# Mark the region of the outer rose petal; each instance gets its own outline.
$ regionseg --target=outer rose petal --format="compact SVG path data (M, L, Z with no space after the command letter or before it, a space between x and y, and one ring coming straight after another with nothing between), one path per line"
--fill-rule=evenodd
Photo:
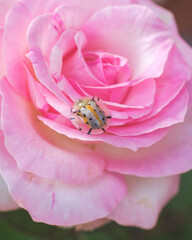
M6 184L0 174L0 211L6 211L13 210L18 208L18 206L15 202L10 195ZM0 157L1 159L1 155Z
M3 136L1 136L0 147L0 166L4 177L9 187L11 194L19 206L20 206L28 210L34 220L40 222L61 226L71 226L96 220L104 217L117 208L119 204L125 196L127 191L125 180L123 176L113 173L105 173L98 178L86 184L78 185L72 185L61 183L58 181L43 179L36 176L30 173L25 172L23 173L18 171L17 166L13 158L8 153L3 144Z
M154 12L157 16L158 17L165 22L167 26L172 30L170 31L176 32L174 33L178 34L178 30L175 19L173 13L166 9L154 3L150 0L132 0L133 2L146 5L147 6L152 10L154 11Z
M51 0L49 4L47 6L47 11L52 11L58 6L63 4L63 6L78 7L87 9L91 10L95 10L94 11L100 8L107 7L105 6L120 5L126 5L133 1L134 0L101 0L97 1L87 0Z
M26 61L25 54L26 56L28 46L27 41L26 34L28 26L32 19L36 16L43 12L48 1L37 0L33 1L34 0L21 0L16 2L10 10L6 17L7 17L5 26L4 43L4 61L6 70L6 74L10 83L11 83L20 94L22 96L28 97L26 77L26 72L24 67L23 62ZM23 79L23 81L20 80Z
M2 27L0 27L0 79L5 73L4 67L3 56L3 40L4 28Z
M102 158L98 157L90 147L84 144L75 142L48 129L37 120L37 116L32 107L29 103L18 97L13 90L4 79L1 83L1 89L3 97L2 112L2 122L5 139L5 144L9 152L15 159L20 170L30 172L42 177L54 180L63 181L69 183L74 183L78 184L84 182L90 181L92 179L97 177L102 174L104 166L104 162Z
M178 37L177 38L177 45L181 52L183 56L183 57L188 65L190 66L191 70L191 76L192 74L192 50L191 46L188 45L182 38Z
M95 221L83 224L77 225L75 226L75 230L80 231L91 231L95 230L95 229L105 225L110 222L110 220L106 218L102 218L102 219L95 220Z
M179 182L179 176L166 177L162 178L141 178L128 176L127 179L128 193L127 195L114 212L114 213L109 216L110 219L114 220L120 224L123 225L135 226L148 229L154 227L157 221L159 214L166 203L178 192Z
M16 0L0 0L0 27L1 25L3 26L5 22L5 18L7 14L7 13Z
M151 177L159 177L173 175L182 173L188 171L192 169L192 145L191 147L192 139L192 108L189 108L188 113L185 119L184 123L180 123L170 128L169 133L159 142L150 147L140 149L136 152L123 148L119 149L105 144L96 146L96 152L100 155L106 160L107 164L106 168L112 171L119 172L123 174L127 174L140 176Z
M0 94L0 131L2 129L1 116L1 108L2 98Z

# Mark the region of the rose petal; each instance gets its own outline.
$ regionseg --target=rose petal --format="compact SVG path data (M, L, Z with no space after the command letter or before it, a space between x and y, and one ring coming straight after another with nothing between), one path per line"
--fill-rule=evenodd
M126 98L123 104L134 107L141 106L147 107L153 104L156 91L156 87L155 80L153 79L148 79L146 80L141 82L130 88ZM145 90L145 91L142 90L146 89Z
M17 90L21 96L28 98L26 78L26 74L25 69L23 65L25 54L27 50L27 44L25 36L27 26L30 20L30 15L26 8L20 3L16 2L13 7L7 15L7 19L4 32L4 53L3 57L5 66L6 74L8 77L9 81ZM24 17L25 21L22 21ZM23 81L20 80L23 79Z
M129 137L125 137L116 135L108 134L106 129L106 133L100 134L95 135L93 134L86 134L79 130L75 128L72 124L65 124L58 122L54 119L54 121L48 118L42 116L38 116L39 121L40 120L50 128L61 134L66 136L72 139L76 139L84 141L95 142L98 144L97 142L99 141L107 143L120 148L126 148L130 149L134 151L138 151L136 150L141 147L146 147L150 146L163 138L167 133L169 129L167 128L157 130L151 133L141 135L133 137L133 136Z
M114 220L118 223L122 225L133 226L139 227L147 229L154 227L157 222L159 214L166 203L178 192L179 184L179 176L175 176L160 178L141 178L133 176L127 176L127 183L128 193L127 195L114 212L107 218Z
M153 117L148 119L149 120L142 121L138 123L131 123L125 126L118 127L109 127L108 132L122 136L136 136L142 134L148 133L158 129L169 127L177 123L182 122L183 122L188 108L188 104L189 96L187 89L184 87L183 89L175 99L159 113Z
M144 118L140 119L143 121L148 118L150 118L158 113L166 106L177 97L179 93L186 83L190 78L190 69L186 64L181 54L176 47L175 45L171 50L165 66L163 74L157 79L156 80L156 94L153 109L149 115Z
M64 57L62 69L62 74L68 79L75 79L80 85L84 85L97 86L103 85L105 84L98 79L94 76L94 75L90 70L84 58L82 51L87 41L85 34L79 31L75 36L74 39L77 50L73 52L69 55L65 57L66 56L62 56Z
M76 231L92 231L109 223L111 221L106 218L102 218L102 219L95 220L95 221L83 224L76 225L75 228Z
M177 45L179 48L183 57L188 65L190 66L191 69L192 67L192 49L190 45L187 45L189 44L185 42L182 38L178 37L176 38L177 40ZM192 69L191 71L191 76L192 74Z
M74 37L76 33L76 31L72 30L65 30L61 35L59 39L53 48L51 52L50 59L50 70L53 75L60 76L61 74L62 67L63 63L63 57L68 54L74 50L75 50L76 45L75 44Z
M0 27L0 64L1 62L0 67L0 78L5 74L4 65L3 58L3 54L2 56L3 52L2 53L3 49L3 40L4 28L2 27Z
M42 93L41 89L42 87L40 83L34 79L27 69L26 68L27 73L29 90L30 96L33 103L37 109L43 109L47 104L46 100Z
M39 0L34 1L32 0L28 0L27 2L24 0L20 0L15 3L8 13L6 17L5 31L4 36L4 59L7 77L12 86L16 89L18 93L26 98L28 98L26 75L26 72L23 63L27 61L25 57L28 47L26 35L27 29L29 24L34 17L34 16L38 15L44 11L47 2ZM25 19L25 21L22 20Z
M190 108L184 122L176 125L172 127L167 135L159 142L150 147L146 148L140 149L136 152L131 151L127 149L120 149L104 144L96 146L96 150L99 155L104 158L107 163L106 168L112 171L118 172L124 174L134 175L148 177L159 177L178 174L191 170L192 166L192 149L191 145L192 139L192 109Z
M1 110L2 98L0 94L0 131L2 129L1 116Z
M9 193L7 186L5 182L1 176L0 174L0 211L7 211L14 210L18 208L18 206L14 200L13 202L13 200ZM1 159L1 155L0 157Z
M15 2L17 1L15 0L5 0L7 1L1 0L0 3L0 17L1 15L0 22L0 27L1 25L4 26L5 22L5 20L7 13Z
M82 28L83 32L86 34L88 41L86 48L87 51L93 51L101 49L116 54L127 57L132 69L132 79L139 79L152 78L160 76L162 72L169 52L173 43L171 39L170 33L163 22L159 19L156 16L150 9L144 6L134 5L122 6L124 7L118 6L105 8L98 11L88 20ZM116 34L118 30L118 35Z
M53 11L56 7L61 5L66 6L82 8L92 10L96 10L102 8L106 6L117 5L126 5L133 1L134 0L104 0L96 1L86 0L82 1L80 0L76 0L70 1L72 0L65 0L63 3L63 0L51 0L47 5L47 7L46 11Z
M80 29L81 25L85 22L90 15L91 13L91 11L87 9L75 6L74 7L70 6L65 6L67 5L63 4L59 6L55 11L61 18L64 24L65 29L76 29L76 30Z
M172 12L162 7L150 0L133 0L132 2L137 4L139 3L143 5L144 4L150 8L150 9L154 11L154 12L161 20L165 22L168 27L169 27L171 31L176 33L177 35L178 33L178 29L175 18Z
M125 195L127 190L125 180L122 176L116 174L104 173L96 179L86 184L80 185L71 185L52 180L42 179L30 173L24 172L26 173L19 172L13 159L4 148L2 138L0 144L1 151L0 166L10 190L11 194L20 207L25 208L31 215L34 221L61 226L71 226L88 222L104 217L116 208Z
M20 170L30 172L48 179L53 179L71 183L80 183L89 181L94 178L99 176L103 171L104 165L104 161L95 155L93 150L88 146L74 141L58 134L52 131L37 120L36 112L30 104L18 97L5 80L1 81L1 91L3 96L2 115L2 122L6 147L10 153L15 159ZM80 167L81 171L78 171Z

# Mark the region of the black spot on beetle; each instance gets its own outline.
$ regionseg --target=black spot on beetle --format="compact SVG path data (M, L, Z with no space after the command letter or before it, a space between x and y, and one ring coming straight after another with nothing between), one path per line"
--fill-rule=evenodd
M83 117L86 117L86 114L83 114Z

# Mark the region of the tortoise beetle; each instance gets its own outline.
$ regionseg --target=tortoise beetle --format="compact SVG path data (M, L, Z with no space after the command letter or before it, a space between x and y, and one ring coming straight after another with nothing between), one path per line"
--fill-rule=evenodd
M109 126L110 121L111 117L109 109L99 97L84 97L86 98L79 99L74 103L71 110L71 114L70 118L74 126L80 130L88 134L99 134L105 132L105 131Z

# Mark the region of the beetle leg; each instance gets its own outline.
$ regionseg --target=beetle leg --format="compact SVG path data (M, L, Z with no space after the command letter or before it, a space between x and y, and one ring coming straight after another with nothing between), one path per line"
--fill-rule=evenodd
M90 128L87 134L90 134L92 130L92 128Z

